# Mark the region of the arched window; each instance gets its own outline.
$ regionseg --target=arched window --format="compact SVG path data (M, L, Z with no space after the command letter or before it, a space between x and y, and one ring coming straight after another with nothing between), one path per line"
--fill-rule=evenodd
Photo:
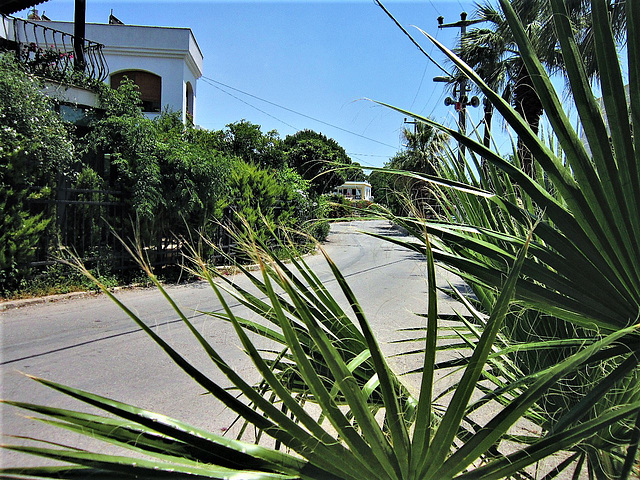
M142 104L143 112L160 112L162 104L161 101L161 77L152 73L135 70L129 70L116 73L111 76L111 88L118 88L126 76L138 86L140 93Z
M186 95L185 108L187 116L187 120L193 123L194 107L194 95L193 88L190 82L186 82Z

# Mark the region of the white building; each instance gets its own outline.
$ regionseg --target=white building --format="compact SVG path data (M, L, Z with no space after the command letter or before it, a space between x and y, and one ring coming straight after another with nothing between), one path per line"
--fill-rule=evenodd
M145 114L150 117L156 116L165 108L182 112L183 121L191 120L195 124L197 89L197 81L202 75L203 56L191 29L183 28L88 23L84 25L85 50L89 67L94 73L97 68L105 71L93 77L103 79L112 86L117 87L125 76L135 82L140 90ZM28 21L2 16L2 26L0 36L7 48L19 48L26 61L33 61L36 55L49 54L53 51L59 52L64 61L56 60L55 70L72 68L74 49L74 22ZM71 103L93 106L84 93L72 88L58 88L58 94L64 90Z
M191 30L186 28L161 27L87 23L85 38L104 45L102 51L109 70L108 82L113 86L117 87L125 75L140 87L144 112L152 118L165 108L175 111L181 111L185 122L189 115L195 124L197 85L197 81L202 75L203 56ZM38 23L56 30L73 33L73 23L48 21Z
M364 200L371 201L373 197L372 194L372 187L370 183L363 181L348 181L343 184L335 188L335 192L351 200Z

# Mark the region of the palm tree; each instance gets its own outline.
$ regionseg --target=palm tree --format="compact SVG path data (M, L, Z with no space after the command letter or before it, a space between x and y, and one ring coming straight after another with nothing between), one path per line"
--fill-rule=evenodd
M429 174L435 173L433 166L433 162L437 161L448 140L448 136L437 130L424 122L416 121L414 124L414 129L406 128L403 130L402 135L405 141L406 154L401 162L395 166L399 169Z
M490 0L486 0L477 9L475 16L490 25L470 29L461 40L460 46L456 51L457 55L464 59L493 90L503 92L503 97L510 100L519 114L525 119L534 133L538 135L540 119L543 113L543 107L533 87L533 83L521 57L511 30L501 9L495 7ZM553 14L549 0L513 0L512 5L524 25L540 60L551 73L564 72L564 66L553 22ZM592 80L599 78L594 49L591 3L586 0L566 0L565 5L576 34L576 42L583 59L587 76ZM615 39L619 44L626 41L626 18L623 1L616 1L609 4L611 24ZM533 172L533 157L519 138L518 145L518 154L524 171L530 176ZM484 145L489 146L493 107L487 102L485 106L485 123Z

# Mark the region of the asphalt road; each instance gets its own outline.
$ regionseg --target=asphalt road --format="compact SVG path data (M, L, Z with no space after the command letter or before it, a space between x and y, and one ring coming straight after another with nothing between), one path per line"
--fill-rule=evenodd
M103 395L176 418L216 432L225 432L234 417L183 372L108 298L102 295L71 299L3 311L0 316L2 346L0 360L2 387L0 398L68 408L90 409L31 380L22 373L38 376ZM364 230L401 236L386 221L343 223L334 225L325 247L350 282L383 346L384 352L390 355L408 347L388 343L403 336L398 329L420 325L422 320L414 313L426 312L426 286L424 261L419 255L358 232ZM225 382L160 294L152 289L121 290L117 296L178 350L215 379ZM234 365L251 379L256 378L229 326L198 312L222 310L213 293L204 282L168 287L169 292L206 338ZM89 449L93 442L26 418L15 408L0 406L2 434L44 438ZM2 450L1 464L5 466L43 464L43 460ZM308 262L334 292L336 286L321 255L307 257ZM395 357L389 360L397 371L404 371L417 365L419 358ZM455 305L442 297L439 310L448 311ZM440 271L438 282L460 281ZM20 443L24 441L4 438L2 443ZM114 447L101 447L101 451L114 451ZM238 276L233 280L241 283L246 280ZM416 382L407 376L410 385Z

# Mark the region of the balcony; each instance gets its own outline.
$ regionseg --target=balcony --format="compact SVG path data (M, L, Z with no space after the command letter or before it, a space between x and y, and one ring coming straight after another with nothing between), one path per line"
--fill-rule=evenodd
M108 75L108 68L102 51L103 45L89 40L79 41L74 35L47 27L40 22L36 22L10 17L4 17L4 39L0 38L0 45L6 50L13 50L16 54L17 59L33 74L54 82L81 87L90 87L95 83L104 81Z

